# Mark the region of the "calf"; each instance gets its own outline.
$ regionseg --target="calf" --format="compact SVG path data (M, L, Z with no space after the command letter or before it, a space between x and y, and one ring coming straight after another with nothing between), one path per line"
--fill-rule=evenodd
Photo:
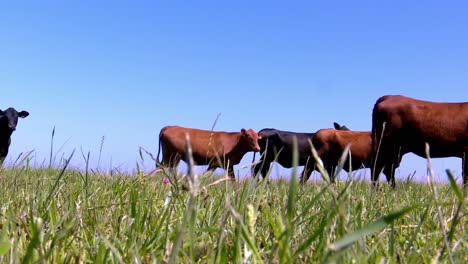
M297 138L298 162L298 166L305 166L303 171L301 174L301 179L308 179L313 169L315 164L313 160L312 153L309 141L311 141L316 133L303 133L284 131L268 128L259 131L259 142L261 155L262 155L258 163L253 170L253 176L255 177L259 171L264 178L267 174L271 163L275 161L285 168L292 168L293 139ZM344 130L348 130L347 126L342 126L335 122L334 125L335 129Z
M468 185L467 155L468 151L468 102L450 103L433 102L420 100L398 95L387 95L378 99L374 105L372 117L372 140L374 161L371 180L376 183L382 170L392 182L392 186L395 186L394 173L400 162L402 155L411 152L421 157L426 157L425 148L425 143L429 143L430 149L429 155L434 158L451 157L463 158L463 185Z
M167 126L160 131L159 142L158 161L161 148L163 153L163 159L161 163L163 166L176 167L181 160L187 161L185 152L186 146L185 136L189 136L192 149L193 158L196 165L209 165L209 170L213 170L219 167L227 168L228 175L232 178L234 178L233 166L238 164L246 153L250 151L259 151L258 136L256 132L252 129L247 130L243 129L239 132L222 132L196 129L177 126Z
M12 133L16 130L16 128L18 121L18 117L23 118L28 117L29 113L25 111L17 112L14 108L10 107L4 111L0 110L0 165L2 164L8 154L9 146L11 142L11 137Z

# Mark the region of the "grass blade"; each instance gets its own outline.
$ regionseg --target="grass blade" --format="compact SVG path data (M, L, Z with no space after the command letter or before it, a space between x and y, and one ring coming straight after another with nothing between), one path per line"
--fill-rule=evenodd
M455 180L453 173L449 170L447 168L446 172L448 176L451 189L452 189L459 201L459 202L463 201L463 197L462 193L459 188Z
M417 207L412 205L412 207L408 207L396 212L387 215L370 224L363 228L352 233L347 235L341 239L330 246L330 249L336 251L342 250L350 246L354 243L366 236L374 233L381 230L386 226L407 213Z
M54 194L55 190L56 189L68 166L74 154L75 150L73 150L71 154L68 159L67 159L65 164L56 180L45 201L43 206L44 206L45 209L48 205L53 194Z

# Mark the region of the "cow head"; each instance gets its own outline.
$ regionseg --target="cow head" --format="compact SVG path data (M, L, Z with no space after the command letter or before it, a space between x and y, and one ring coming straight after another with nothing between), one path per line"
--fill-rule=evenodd
M16 130L16 128L18 121L18 117L20 118L24 118L28 116L30 114L26 111L17 112L14 108L10 107L4 111L0 110L0 128L1 130L5 130L11 135L12 132Z
M261 140L265 135L265 134L260 132L259 134L258 132L258 139Z
M334 128L337 130L341 130L348 131L351 129L349 129L345 126L344 125L342 126L339 124L335 122L332 124L334 124Z
M249 150L257 152L261 151L260 150L260 146L258 145L258 141L259 137L257 133L252 129L247 129L249 130L243 129L242 128L241 133L243 138L248 145Z

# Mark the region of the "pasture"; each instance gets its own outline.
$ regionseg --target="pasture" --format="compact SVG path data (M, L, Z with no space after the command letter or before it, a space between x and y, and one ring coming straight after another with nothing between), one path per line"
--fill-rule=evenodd
M215 185L209 185L220 178L204 175L178 175L168 172L145 177L141 171L134 175L112 175L85 170L79 171L68 169L66 162L53 168L31 168L27 162L20 166L0 169L0 261L4 263L65 263L254 263L314 263L319 262L358 263L464 263L468 263L468 232L467 199L460 187L451 181L445 184L429 184L410 181L398 181L395 191L386 184L381 184L379 190L372 189L370 181L345 180L329 185L326 174L321 181L310 181L304 185L297 184L297 174L289 180L260 180L248 178L237 182L223 181Z

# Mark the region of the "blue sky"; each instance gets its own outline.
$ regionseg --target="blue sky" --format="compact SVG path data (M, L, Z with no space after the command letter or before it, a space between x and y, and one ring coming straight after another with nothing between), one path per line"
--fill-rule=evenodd
M157 153L157 135L163 126L173 124L210 130L217 115L221 113L216 130L238 131L242 128L260 129L270 127L286 130L312 132L332 125L335 120L355 130L371 130L371 108L378 97L387 94L402 94L422 99L438 101L468 101L468 3L463 1L305 1L46 1L24 3L16 0L0 4L0 110L10 106L30 112L30 116L20 121L10 149L10 160L22 152L34 150L36 166L48 159L51 131L56 127L56 156L67 155L75 148L91 152L92 165L96 167L102 137L104 142L100 166L104 169L115 167L131 171L139 160L138 146ZM426 160L407 154L397 175L401 179L414 171L421 179L425 174ZM457 175L461 175L461 159L434 159L435 172L444 180L444 168L451 168ZM83 166L81 155L75 155L72 164L77 167ZM274 172L287 175L288 171L275 166ZM252 159L249 153L240 164L246 164ZM145 169L152 169L152 163L145 159Z

